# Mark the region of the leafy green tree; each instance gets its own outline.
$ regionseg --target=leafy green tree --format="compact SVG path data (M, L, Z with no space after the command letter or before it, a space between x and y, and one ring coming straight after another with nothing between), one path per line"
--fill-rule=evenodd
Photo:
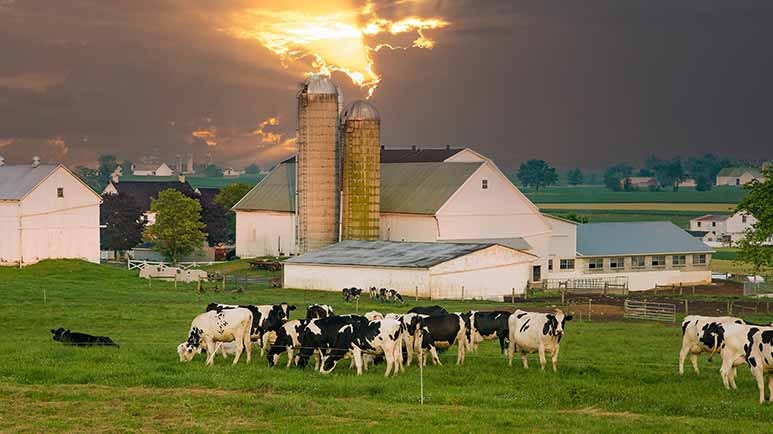
M101 185L100 192L110 181L113 173L118 165L115 155L109 154L99 155L98 162L98 176L100 187Z
M211 247L227 241L229 236L229 220L227 211L217 203L199 198L201 209L201 220L205 225L205 230L207 234L207 241Z
M230 240L235 240L235 213L230 209L253 188L250 185L241 183L234 183L223 188L214 198L214 202L226 211L227 238Z
M606 169L604 176L604 183L606 187L614 191L622 191L624 188L624 180L629 177L630 177L633 172L633 168L627 163L621 163Z
M763 271L768 273L773 272L773 246L767 245L773 237L773 168L768 168L763 171L764 181L755 181L744 186L747 192L735 210L753 215L758 221L747 232L745 238L739 243L740 249L739 256L741 260L752 264L758 272Z
M580 223L588 223L590 220L590 216L580 215L576 213L572 212L571 213L559 216L564 219Z
M260 169L259 168L255 163L251 164L244 169L246 174L256 174L260 173Z
M210 164L205 167L203 173L204 171L205 176L210 177L223 177L223 170L219 167L213 164Z
M156 214L155 224L146 226L143 235L145 241L153 243L154 248L166 257L165 258L173 263L177 263L183 257L200 248L206 240L206 235L203 231L206 225L201 221L201 206L199 201L188 197L174 189L168 189L159 193L158 198L152 201L150 211Z
M97 170L88 167L82 166L76 166L75 171L76 175L84 182L97 192L100 193L104 188L104 186L100 186L99 174Z
M569 185L578 185L583 184L584 180L584 176L582 172L579 168L571 169L567 174L567 181Z
M100 242L102 250L125 251L133 248L141 243L144 225L144 212L132 197L124 193L117 194L107 194L103 196L103 201L100 207Z
M538 191L540 187L556 184L558 180L558 176L556 170L550 166L543 160L532 159L520 165L517 176L521 184L526 187L533 187Z
M685 179L685 174L681 159L679 158L675 158L670 161L662 161L654 167L655 176L661 186L668 186L672 187L674 192L678 190L678 184Z

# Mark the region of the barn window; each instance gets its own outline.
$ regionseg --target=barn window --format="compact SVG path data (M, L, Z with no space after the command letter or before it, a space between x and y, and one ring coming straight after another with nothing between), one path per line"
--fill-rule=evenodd
M624 258L622 257L612 257L614 258L610 258L610 268L613 269L620 269L624 268Z
M488 181L487 179L483 179L482 182L482 189L487 189L488 187Z
M675 267L684 267L686 264L686 256L684 255L673 255L672 258L672 265Z
M701 223L699 220L697 223L697 227L701 227Z
M712 227L716 227L716 222L714 222L716 221L712 222Z
M57 190L57 197L59 198L63 198L64 196L63 187L58 187Z
M559 265L561 270L573 270L575 265L575 260L573 259L561 259Z
M706 259L707 259L705 254L696 254L694 255L693 256L693 264L696 265L706 265L707 261Z
M644 268L645 266L645 257L643 256L633 256L631 259L631 264L632 268Z
M553 259L549 259L548 262L548 270L551 271L553 270Z
M590 258L588 262L588 269L591 270L600 270L604 268L604 262L603 258Z
M665 265L665 256L661 255L656 255L658 256L653 256L651 262L652 267L664 267Z
M742 215L742 223L747 223L747 217L746 215Z

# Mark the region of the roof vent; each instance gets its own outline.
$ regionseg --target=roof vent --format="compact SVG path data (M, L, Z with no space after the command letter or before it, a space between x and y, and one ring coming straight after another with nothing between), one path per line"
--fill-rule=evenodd
M381 146L381 150L385 150L385 145L382 144Z
M417 147L416 145L412 145L411 149L413 150L411 151L416 151Z
M2 166L6 163L3 162L5 161L4 157L0 156L0 166Z
M179 176L178 174L178 180L180 183L184 183L186 182L186 178L184 174L180 174Z
M36 167L40 166L40 159L38 156L34 156L33 159L32 167L36 168Z

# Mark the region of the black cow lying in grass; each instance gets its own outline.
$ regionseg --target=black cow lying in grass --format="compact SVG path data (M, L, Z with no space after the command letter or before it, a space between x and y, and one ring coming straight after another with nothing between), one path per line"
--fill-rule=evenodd
M85 346L113 346L118 347L119 345L113 342L111 338L104 336L93 336L88 334L76 332L72 332L68 329L66 329L59 327L61 328L50 330L53 335L53 340L60 342L66 345Z

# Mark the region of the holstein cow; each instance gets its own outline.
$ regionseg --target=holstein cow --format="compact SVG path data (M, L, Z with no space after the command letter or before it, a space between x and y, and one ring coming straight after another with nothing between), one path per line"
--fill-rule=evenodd
M505 311L497 311L485 312L471 311L464 314L463 315L467 329L467 336L468 346L471 351L477 351L479 344L485 340L498 339L500 344L500 350L502 354L506 354L507 344L509 337L509 318L512 313Z
M370 311L364 314L364 316L370 321L372 321L384 319L384 315L377 311Z
M383 355L386 362L385 378L391 374L396 375L400 369L399 362L402 358L398 355L402 350L401 344L402 324L392 318L366 322L353 322L342 326L338 331L333 345L321 368L321 373L331 373L338 361L348 354L350 354L357 369L357 374L361 376L363 369L363 354Z
M418 357L418 362L426 365L425 350L430 352L434 364L442 364L437 354L437 348L445 349L455 344L457 345L457 365L464 363L465 351L467 345L466 336L466 329L464 320L461 314L454 313L444 315L420 317L409 324L409 330L414 336L414 349L417 353Z
M254 339L258 341L261 351L262 356L278 330L289 318L290 312L296 309L296 307L287 303L283 303L271 305L232 305L215 303L211 303L207 306L206 311L217 311L225 309L244 308L250 310L253 315L253 320L251 328L251 334ZM265 336L269 334L274 336Z
M251 362L251 340L250 335L253 318L252 312L245 308L234 308L209 311L199 315L192 321L186 345L180 356L181 361L190 361L197 354L206 349L207 355L206 365L213 365L217 342L227 342L236 341L236 352L233 364L238 363L242 350L246 350L247 363Z
M516 351L520 351L524 368L528 368L527 353L539 352L541 370L545 368L546 363L545 352L551 353L553 370L557 372L557 363L561 339L564 334L565 323L572 320L572 315L565 315L559 308L552 313L536 313L517 310L509 317L509 331L508 364L512 367L512 360Z
M93 336L85 333L73 332L68 329L66 329L59 327L61 328L49 330L51 331L53 340L60 342L66 345L83 346L112 346L119 347L111 338L104 336Z
M345 302L351 302L359 299L363 290L355 287L350 288L343 288L342 292L343 298Z
M691 315L684 318L682 324L682 344L679 356L679 374L683 376L684 370L684 361L689 353L692 365L696 373L700 373L698 365L698 356L702 353L710 353L713 357L713 354L719 351L722 343L721 338L717 339L711 333L705 334L706 330L710 328L714 330L717 325L737 323L735 324L746 324L741 318L727 316L717 317Z
M310 320L292 320L287 322L281 327L277 333L277 337L275 341L268 350L268 363L271 368L277 363L282 353L288 352L288 361L286 367L289 368L295 360L295 354L301 347L300 337L303 331Z
M759 391L759 399L760 403L765 403L765 395L764 374L769 373L768 384L770 394L770 400L773 401L773 377L769 374L773 369L773 327L763 327L755 326L750 328L747 334L747 343L745 346L745 354L746 360L757 383Z
M339 330L346 325L354 323L362 323L366 324L369 322L365 317L356 315L341 315L317 319L310 320L306 326L302 331L299 339L301 347L297 364L299 368L303 369L308 364L308 360L315 351L319 351L323 363L334 344Z
M328 305L314 304L307 307L306 319L322 318L335 315L335 311L332 307Z
M403 298L399 292L393 289L389 289L389 298L392 302L399 303L403 304L404 302Z
M377 299L379 293L377 288L375 287L370 287L369 290L369 298L372 300Z
M449 314L447 310L440 306L434 305L436 306L418 306L414 307L408 311L409 314L412 313L425 315L430 316L436 316L447 315Z
M722 362L720 369L720 374L725 387L736 389L735 379L737 372L736 368L746 362L746 354L745 347L748 342L748 336L750 329L754 326L732 322L730 323L711 323L706 326L700 338L703 345L712 348L718 348L721 356Z

